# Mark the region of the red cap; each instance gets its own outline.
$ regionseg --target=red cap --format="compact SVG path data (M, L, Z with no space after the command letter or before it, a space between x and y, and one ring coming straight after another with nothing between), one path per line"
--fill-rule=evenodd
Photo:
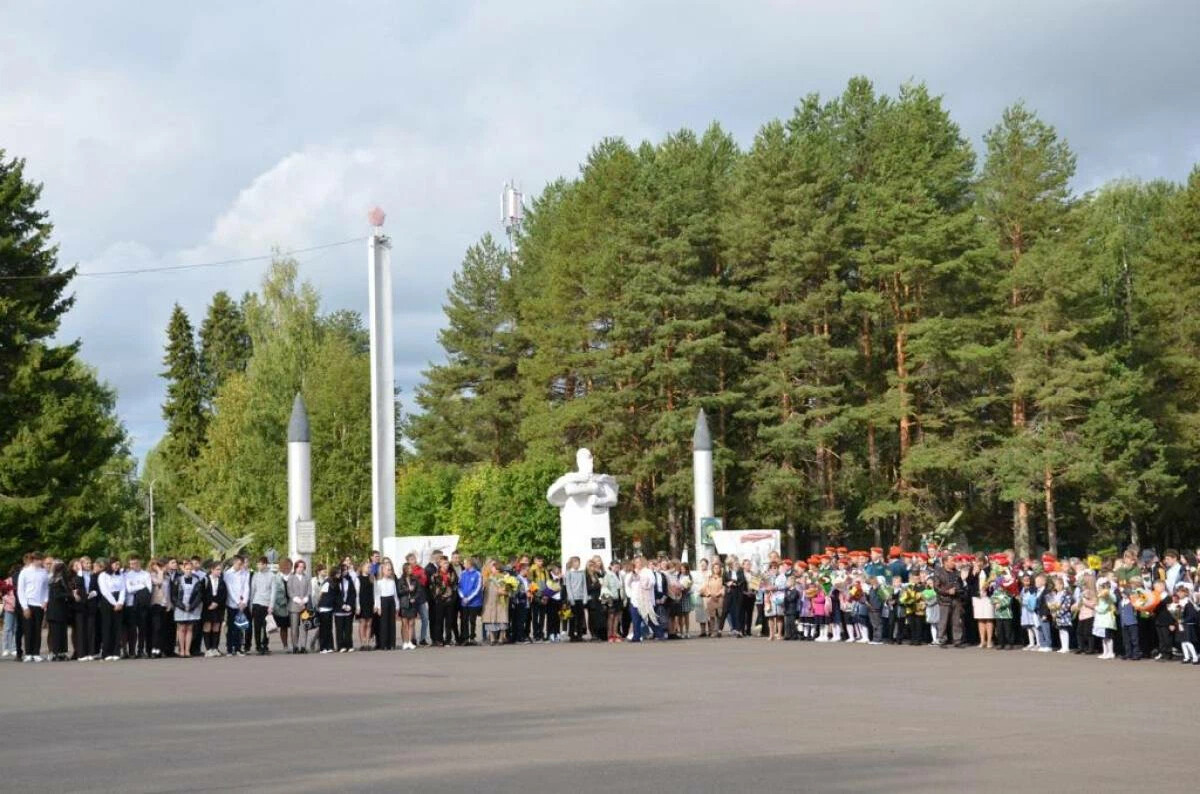
M902 549L898 546L894 545L890 547L888 556L892 558L900 558L903 554Z
M783 558L785 559L781 560L781 565L785 565L789 566L793 565L793 561L787 558Z
M925 553L917 553L917 557L921 560L927 562L929 559L929 555Z

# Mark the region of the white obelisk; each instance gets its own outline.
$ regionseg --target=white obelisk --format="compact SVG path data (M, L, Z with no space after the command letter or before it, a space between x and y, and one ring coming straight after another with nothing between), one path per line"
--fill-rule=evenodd
M694 522L696 559L692 562L693 567L698 567L700 559L709 558L716 552L712 546L705 546L702 541L701 520L714 515L713 474L713 454L712 441L704 411L701 409L697 417L693 438Z
M390 264L390 242L382 230L385 215L382 209L375 207L367 215L373 229L368 240L370 365L371 377L372 510L372 550L382 550L382 539L395 535L395 429L392 296Z
M288 556L293 562L303 557L307 567L311 567L310 554L300 553L297 535L297 522L312 519L311 483L311 448L309 423L305 403L298 392L295 396L288 428L287 458L288 466Z

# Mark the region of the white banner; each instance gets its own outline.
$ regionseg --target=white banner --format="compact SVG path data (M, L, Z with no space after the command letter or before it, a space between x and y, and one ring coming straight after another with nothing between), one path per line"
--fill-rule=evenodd
M735 554L740 561L750 558L754 571L765 571L770 553L780 551L781 532L777 530L727 530L712 532L712 538L718 553L722 555Z
M459 535L442 535L440 536L407 536L384 538L382 544L382 555L391 559L398 575L408 553L413 553L417 555L418 562L423 566L429 562L434 551L439 551L448 556L456 550L459 540Z

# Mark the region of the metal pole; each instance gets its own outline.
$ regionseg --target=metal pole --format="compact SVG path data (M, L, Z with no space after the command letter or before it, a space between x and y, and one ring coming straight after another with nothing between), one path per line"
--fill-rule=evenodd
M395 535L395 426L392 304L390 262L390 242L381 229L385 214L378 207L367 216L373 227L368 243L370 358L372 407L371 411L372 469L372 550L382 550L382 540Z
M695 561L691 564L698 567L700 560L712 554L714 550L703 544L701 522L703 518L712 517L714 512L713 473L713 453L711 436L704 411L701 409L697 416L693 440L693 472L694 500L693 504Z

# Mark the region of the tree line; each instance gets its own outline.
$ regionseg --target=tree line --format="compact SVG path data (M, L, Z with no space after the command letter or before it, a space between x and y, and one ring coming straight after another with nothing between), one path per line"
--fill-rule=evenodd
M789 554L823 543L914 545L921 535L962 509L959 525L974 545L1073 551L1129 542L1176 544L1197 539L1189 521L1197 495L1197 322L1191 309L1200 257L1200 170L1183 185L1121 181L1082 195L1071 190L1076 158L1056 130L1021 103L1006 109L977 154L940 99L922 85L906 85L890 97L860 78L831 100L808 95L788 119L766 122L745 151L718 124L635 146L610 138L593 147L576 178L554 181L534 202L513 253L487 235L469 250L449 292L441 341L447 361L428 368L408 430L424 483L452 501L454 473L551 459L565 465L576 446L587 446L622 483L622 504L614 513L618 545L638 535L646 546L680 552L691 534L691 433L698 408L708 412L716 445L717 511L728 526L784 529Z
M806 96L787 119L768 121L745 149L717 124L637 145L606 138L589 152L576 176L551 182L534 201L512 252L486 234L468 250L447 294L443 362L430 365L414 397L419 410L404 416L398 399L397 532L403 534L458 533L472 552L501 554L557 548L557 518L543 490L585 445L621 483L621 505L613 512L615 545L682 552L692 527L690 440L697 410L706 409L715 439L716 509L727 527L784 529L789 555L826 543L907 546L960 509L959 526L974 546L1076 551L1132 542L1179 545L1199 540L1190 523L1200 489L1200 322L1192 310L1200 289L1200 169L1183 183L1118 181L1081 195L1072 190L1076 158L1054 128L1021 103L1006 109L975 152L940 99L918 83L887 96L859 77L837 97ZM74 270L58 268L50 225L20 160L0 158L0 542L6 558L35 545L56 553L147 551L145 496L154 484L160 550L206 552L173 506L180 501L238 534L254 532L257 551L286 544L286 425L294 392L304 394L313 430L314 505L322 557L364 552L370 541L369 367L366 332L354 312L321 310L319 296L286 258L275 261L257 293L214 295L198 328L178 305L171 316L164 358L166 432L137 475L112 392L78 359L78 344L53 342Z

